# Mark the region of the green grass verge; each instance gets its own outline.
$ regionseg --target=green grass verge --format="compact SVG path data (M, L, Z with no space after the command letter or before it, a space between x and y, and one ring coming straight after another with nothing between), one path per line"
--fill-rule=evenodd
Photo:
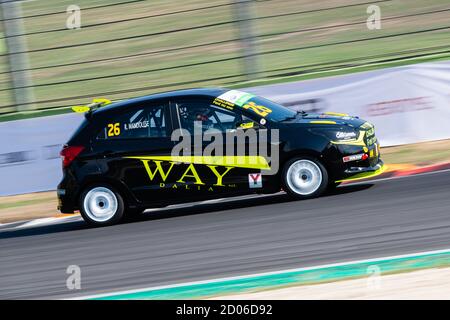
M82 29L30 35L26 37L31 68L38 68L51 65L72 64L68 66L30 71L35 85L34 94L37 101L56 100L35 105L35 109L46 109L82 103L89 99L70 99L57 102L58 99L77 96L97 97L99 93L134 89L145 86L154 87L145 90L112 94L107 97L114 100L168 90L202 86L244 86L314 78L334 74L342 74L349 71L310 73L293 79L277 78L274 69L305 71L301 66L316 65L327 65L344 57L358 64L365 64L371 59L362 57L381 55L388 55L393 58L405 56L400 52L419 49L431 54L431 48L448 43L449 29L408 35L407 32L448 26L448 11L438 12L449 8L448 0L398 0L379 2L383 18L393 18L382 20L382 30L368 30L365 23L367 17L365 0L345 0L324 2L301 0L254 1L254 16L261 18L254 21L254 32L257 37L256 48L260 55L257 60L260 81L245 84L243 60L234 58L242 56L242 43L237 41L162 53L150 52L234 39L239 37L236 23L229 23L207 28L168 33L122 41L109 41L114 38L161 32L236 20L232 5L175 15L168 15L147 19L131 20L137 17L161 14L213 5L231 3L231 0L212 0L207 3L196 0L177 1L173 0L142 1L126 5L90 10L84 8L115 2L111 0L80 0L76 3L82 8ZM23 3L23 16L58 11L63 13L51 16L25 19L25 32L34 32L64 28L67 16L64 12L71 0L55 1L32 1ZM0 56L0 100L0 114L14 111L11 91L6 90L10 84L6 56ZM138 72L133 75L50 85L48 84L119 74L128 72ZM137 57L118 60L110 58L132 54L142 54ZM355 4L359 5L337 9L317 11L312 10ZM220 59L232 59L226 61L197 65L191 64ZM38 51L42 49L74 45L74 47L45 51ZM95 41L106 41L100 44L85 46L79 44ZM374 40L348 43L343 42L369 38L378 38ZM184 82L212 78L217 80L197 82L190 84ZM109 58L104 62L86 63L79 62ZM283 16L267 19L261 17L279 14ZM143 70L166 68L155 73ZM122 19L129 19L122 23L107 23ZM191 66L175 69L169 68L187 64ZM329 27L349 23L353 24L343 27ZM105 23L100 26L88 27L96 23ZM229 79L222 78L230 75L238 75ZM322 46L331 43L340 43L332 46ZM297 15L290 15L294 12L304 12ZM401 33L405 35L389 37ZM395 18L406 15L410 17Z
M54 201L54 198L40 198L42 199L37 199L23 200L15 202L4 203L0 203L0 210L5 209L7 209L19 207L44 203L48 202L50 200Z
M322 71L312 72L304 74L291 76L279 77L271 79L263 79L252 81L246 81L226 86L229 88L241 88L275 84L306 80L342 75L360 72L389 68L410 65L419 63L430 62L446 61L450 60L450 53L443 53L441 54L432 54L419 57L415 57L411 58L407 57L398 61L378 62L379 61L369 62L365 65L355 66L348 66ZM44 110L26 111L0 115L0 122L26 119L47 116L63 114L73 112L69 107L63 107Z
M72 111L69 107L65 107L63 108L59 108L43 110L29 111L17 112L9 114L1 115L0 116L0 122L28 119L33 118L49 116L71 113Z
M398 61L384 62L378 62L368 63L364 65L358 66L341 67L341 68L296 75L283 77L277 77L273 79L264 79L244 82L228 86L231 88L240 88L254 86L258 86L290 82L314 79L326 77L336 76L367 71L410 65L419 63L430 62L446 61L450 60L450 53L444 53L442 54L431 54L427 56L410 58L400 59Z

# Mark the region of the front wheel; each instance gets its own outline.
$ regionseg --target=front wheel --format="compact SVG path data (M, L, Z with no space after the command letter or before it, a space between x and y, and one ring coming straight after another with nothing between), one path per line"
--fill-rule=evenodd
M314 198L321 195L326 189L328 185L328 173L324 166L318 161L312 158L295 158L288 161L284 167L283 172L283 187L288 194L298 199Z
M95 226L100 226L111 225L119 222L124 217L124 202L122 197L114 188L104 185L87 188L81 195L80 198L80 212L84 220L88 223Z

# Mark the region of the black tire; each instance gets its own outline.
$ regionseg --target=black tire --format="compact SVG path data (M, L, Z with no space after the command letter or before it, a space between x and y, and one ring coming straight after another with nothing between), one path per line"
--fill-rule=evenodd
M291 159L284 165L282 173L282 179L283 189L292 197L296 199L306 199L318 197L324 193L328 186L328 173L325 167L317 160L311 157L298 157ZM309 174L316 179L316 183L310 185L311 190L304 189L293 181L293 178L290 178L291 175L296 176L292 170L295 170L295 164L303 164L311 167L312 170L304 172L307 174L302 175L301 179L308 183ZM306 179L302 177L306 175ZM320 175L318 172L320 169Z
M119 223L124 218L125 207L123 198L119 192L114 188L105 184L95 185L87 187L80 195L79 204L80 212L84 220L90 225L98 227L111 225ZM105 197L104 201L108 204L108 199L112 200L110 213L107 217L107 219L101 218L94 214L93 209L100 208L101 200L101 191L112 198ZM90 199L93 203L97 203L94 199L99 199L98 204L92 204L90 207L87 203ZM89 199L86 199L87 196Z

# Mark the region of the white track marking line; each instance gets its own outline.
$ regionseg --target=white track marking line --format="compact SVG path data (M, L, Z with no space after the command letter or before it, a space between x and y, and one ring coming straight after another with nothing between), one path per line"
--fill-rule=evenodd
M23 221L11 222L3 224L0 224L0 231L11 230L13 230L18 227L25 223L30 222L26 220L21 220Z
M25 223L19 226L19 228L26 228L34 226L36 226L44 224L52 224L55 222L60 220L61 219L68 219L66 218L60 218L50 217L48 218L44 218L32 220Z
M201 200L200 204L209 204L218 202L223 201L228 199L225 198L221 198L217 199L213 199L202 201Z
M229 281L255 277L276 275L286 273L307 271L332 267L337 267L347 265L366 263L378 262L386 260L409 258L426 255L445 253L450 253L450 249L440 249L442 250L437 250L414 253L399 255L366 259L329 264L308 267L289 269L279 271L251 274L240 276L217 278L206 280L181 283L159 286L128 290L102 294L98 294L66 299L67 300L89 299L105 297L118 295L138 293L142 292L186 286L205 284L216 282Z
M31 221L29 220L19 220L21 221L10 222L2 224L0 222L0 227L6 227L12 225L18 224L22 224Z
M74 221L78 221L82 218L79 216L68 216L66 217L53 217L36 219L28 221L24 221L20 224L16 226L12 226L11 228L7 228L9 224L6 224L2 225L0 231L8 231L25 229L27 228L39 226L47 226L66 222L67 220L74 219ZM12 224L16 224L20 222L12 222L14 223L9 223Z

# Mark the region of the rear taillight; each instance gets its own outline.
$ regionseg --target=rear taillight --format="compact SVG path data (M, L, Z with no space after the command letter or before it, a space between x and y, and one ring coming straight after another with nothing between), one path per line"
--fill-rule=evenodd
M66 146L68 145L64 146L60 153L60 154L62 158L63 168L65 168L70 165L70 164L80 153L84 148L83 146Z

